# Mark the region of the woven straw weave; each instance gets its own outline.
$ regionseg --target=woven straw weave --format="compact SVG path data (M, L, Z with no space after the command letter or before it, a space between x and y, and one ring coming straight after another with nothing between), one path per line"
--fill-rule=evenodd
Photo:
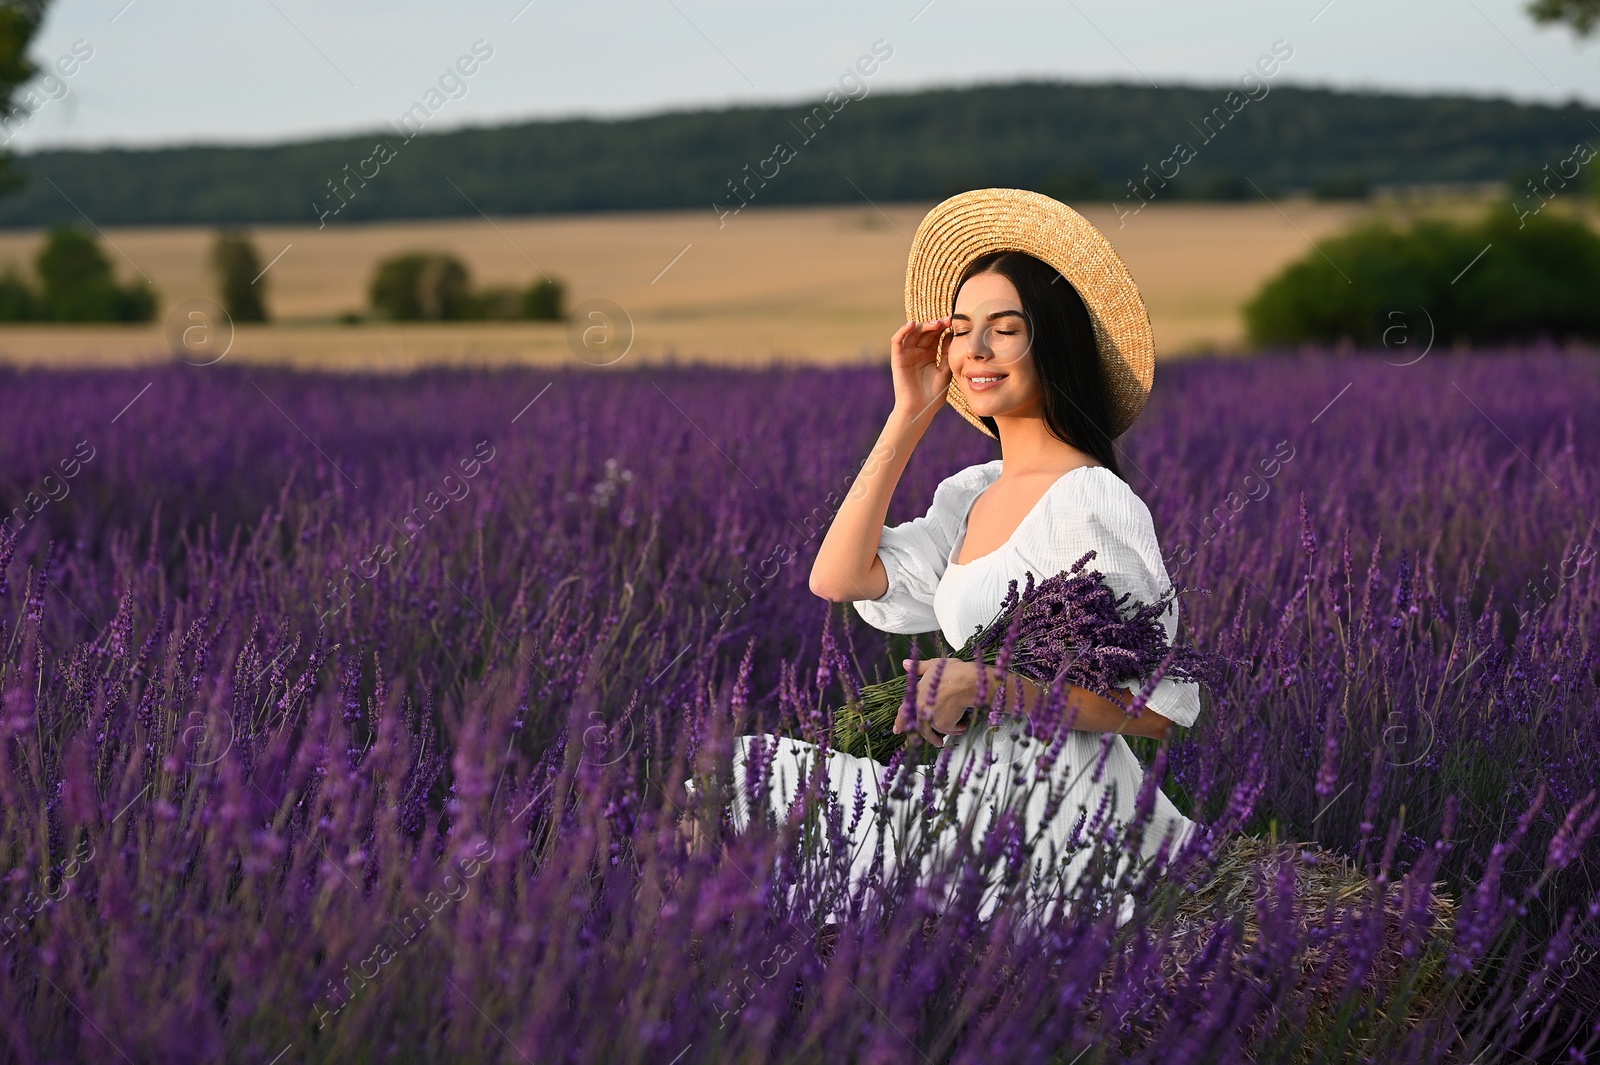
M1104 235L1074 210L1049 197L1023 189L991 188L963 192L936 205L923 219L912 242L906 275L905 298L907 318L920 322L936 320L952 313L959 278L970 261L993 250L1023 250L1056 268L1080 293L1089 311L1110 394L1113 424L1107 427L1115 437L1132 425L1148 396L1154 372L1154 338L1145 304L1128 270ZM993 436L967 405L957 382L952 378L947 394L948 402L970 423Z

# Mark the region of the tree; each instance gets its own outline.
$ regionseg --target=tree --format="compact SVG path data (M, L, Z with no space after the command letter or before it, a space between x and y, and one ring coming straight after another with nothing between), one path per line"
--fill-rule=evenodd
M99 248L95 238L74 227L54 228L34 262L39 281L37 304L39 316L45 320L66 322L145 321L154 317L155 298L145 286L135 282L127 288L120 288L116 283L110 263Z
M464 316L475 319L505 321L520 318L522 295L514 288L507 286L494 286L479 290L471 297L470 306Z
M1315 183L1312 190L1315 199L1327 201L1352 200L1365 200L1371 198L1371 185L1363 172L1348 170L1333 174Z
M1536 22L1544 23L1559 22L1567 23L1579 36L1588 36L1600 22L1600 0L1532 0L1527 9Z
M394 320L452 320L467 317L472 301L469 274L464 264L453 256L441 253L414 252L393 257L380 263L370 287L370 300L375 311Z
M1540 337L1600 339L1600 335L1600 238L1582 220L1547 211L1524 218L1498 205L1474 223L1426 217L1403 231L1377 219L1331 239L1268 281L1243 310L1252 341L1263 346L1342 340L1377 349L1433 333L1441 344L1518 342Z
M91 236L75 228L60 227L52 231L46 245L38 254L35 264L40 283L39 303L44 317L50 321L114 321L118 315L118 292L110 264Z
M268 318L264 304L264 279L260 278L261 268L255 249L247 234L239 230L220 230L214 245L212 258L224 309L234 322L266 322Z
M12 322L33 320L36 316L36 301L32 290L27 282L17 271L14 266L8 266L4 273L0 275L0 321Z
M1104 178L1094 167L1079 165L1052 173L1038 185L1038 191L1065 203L1113 198L1117 195L1118 189Z
M42 23L48 0L0 0L0 116L11 116L18 106L14 98L17 89L28 82L40 71L26 56L27 49ZM12 166L10 152L0 151L0 194L20 188L24 177Z
M536 320L560 320L564 318L563 302L564 298L564 286L560 281L546 277L533 283L523 294L521 304L522 318Z

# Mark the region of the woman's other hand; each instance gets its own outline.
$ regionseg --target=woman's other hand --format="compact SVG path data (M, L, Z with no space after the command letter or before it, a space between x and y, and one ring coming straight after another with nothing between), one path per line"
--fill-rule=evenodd
M903 662L909 672L914 669L917 680L916 704L917 720L913 722L903 706L892 729L895 734L915 731L936 748L942 748L948 735L964 733L971 726L961 723L976 697L976 673L973 663L953 658L937 658L912 664L909 660ZM932 701L928 698L934 686L932 679L936 666L944 663Z
M891 339L891 366L895 396L895 411L917 422L935 412L945 399L952 376L948 354L948 331L952 319L946 317L934 321L922 323L909 321L894 333ZM934 365L937 356L940 365Z

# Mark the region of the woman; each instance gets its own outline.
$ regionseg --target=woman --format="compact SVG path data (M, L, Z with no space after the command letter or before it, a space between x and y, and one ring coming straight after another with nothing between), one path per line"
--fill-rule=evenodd
M1089 551L1114 592L1149 603L1171 588L1148 510L1122 477L1112 443L1143 407L1153 373L1153 338L1138 290L1104 236L1062 203L1024 190L989 189L960 194L934 208L920 225L908 265L907 322L891 339L895 403L876 446L821 543L809 580L812 591L829 601L849 601L872 626L894 633L940 632L956 648L996 616L1010 581L1054 576ZM849 808L865 798L874 816L855 815L848 831L852 884L893 869L902 856L917 854L924 880L940 869L943 884L972 883L957 844L962 821L972 820L974 841L1006 810L1025 854L1029 912L1042 916L1062 900L1091 860L1090 843L1128 825L1141 798L1147 818L1138 841L1140 859L1173 855L1195 827L1153 786L1123 736L1167 737L1173 724L1192 725L1200 709L1195 684L1166 679L1155 685L1142 712L1128 713L1139 677L1109 698L1074 686L1066 690L1068 728L1032 733L1047 694L1025 678L952 658L903 663L918 676L915 720L903 711L894 731L914 732L941 751L937 766L908 765L896 782L873 760L829 751L826 786ZM958 471L940 482L925 515L895 527L884 525L890 498L913 450L946 400L968 421L999 442L1003 458ZM821 749L790 737L738 737L734 753L734 824L748 824L747 797L766 791L774 816L784 818ZM1000 898L1001 868L988 871L978 916L987 917ZM1163 619L1170 641L1178 625L1175 602ZM984 709L991 703L1006 708L996 727ZM873 870L881 846L883 870Z

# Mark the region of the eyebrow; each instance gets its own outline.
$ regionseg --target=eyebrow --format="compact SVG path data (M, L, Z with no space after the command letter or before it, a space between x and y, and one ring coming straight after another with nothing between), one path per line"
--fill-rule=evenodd
M1013 316L1024 317L1020 310L1009 309L994 312L988 315L986 320L991 321L1004 316ZM951 315L952 319L957 319L971 321L970 316L958 312Z

